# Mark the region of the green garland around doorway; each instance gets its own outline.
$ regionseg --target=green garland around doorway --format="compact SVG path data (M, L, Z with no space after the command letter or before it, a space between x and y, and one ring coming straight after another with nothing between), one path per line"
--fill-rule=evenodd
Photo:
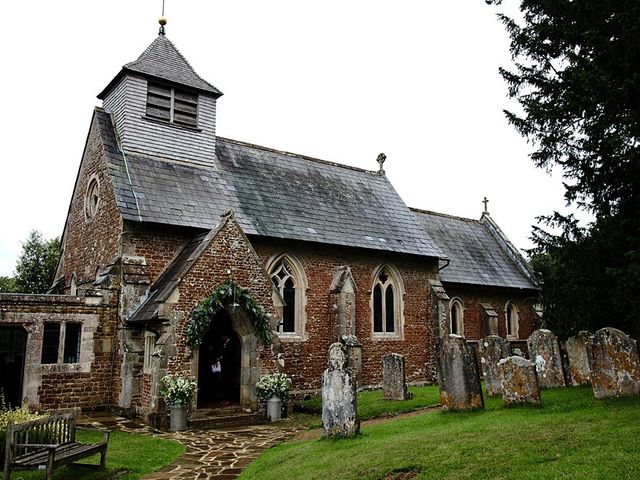
M262 307L250 294L248 290L237 285L231 280L227 280L215 289L209 297L201 301L195 309L191 312L186 331L187 336L186 343L192 348L198 347L214 316L224 308L229 299L239 304L244 309L251 319L258 338L264 346L271 346L272 335L268 316Z

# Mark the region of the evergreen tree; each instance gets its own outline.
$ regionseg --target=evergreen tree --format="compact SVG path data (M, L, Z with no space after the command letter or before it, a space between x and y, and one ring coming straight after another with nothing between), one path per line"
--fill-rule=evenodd
M543 227L534 227L533 238L537 247L531 251L533 264L544 274L543 296L547 326L566 336L580 329L594 330L603 326L615 326L635 335L640 334L640 326L636 320L640 299L640 44L640 2L636 0L519 0L520 15L512 17L498 14L510 35L513 66L499 71L507 83L509 96L520 104L518 111L505 111L508 121L536 147L531 159L541 168L561 167L564 177L566 202L592 213L594 221L582 228L573 217L556 213L540 218ZM500 4L502 0L490 0L486 3Z
M12 277L0 276L0 293L12 293L17 291L16 280Z
M53 283L55 273L60 256L60 243L58 238L48 240L44 240L41 233L35 230L30 232L28 239L22 245L22 252L17 262L15 280L17 291L23 293L46 293Z

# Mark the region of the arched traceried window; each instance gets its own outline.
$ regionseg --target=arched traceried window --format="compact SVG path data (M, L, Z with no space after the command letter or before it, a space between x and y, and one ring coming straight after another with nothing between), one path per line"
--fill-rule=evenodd
M511 302L508 302L505 308L506 325L507 333L507 338L518 338L519 320L519 316L517 308L515 304Z
M450 312L450 332L457 335L464 336L464 309L460 300L455 299L451 301Z
M278 332L286 334L302 334L304 330L304 293L306 284L303 271L298 262L286 255L281 255L269 262L268 269L271 278L284 303L281 310L281 322L278 328Z
M402 313L401 298L401 288L398 274L389 267L385 266L377 271L374 281L372 292L373 328L374 334L383 334L396 336L400 334L400 321Z

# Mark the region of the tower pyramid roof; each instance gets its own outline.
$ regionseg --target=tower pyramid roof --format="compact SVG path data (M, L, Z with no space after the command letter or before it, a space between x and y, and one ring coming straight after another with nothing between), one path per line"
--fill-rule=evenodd
M126 73L136 73L192 88L217 97L221 96L222 92L199 76L194 70L186 59L166 36L161 34L151 43L138 59L124 65L121 70L97 97L102 100Z

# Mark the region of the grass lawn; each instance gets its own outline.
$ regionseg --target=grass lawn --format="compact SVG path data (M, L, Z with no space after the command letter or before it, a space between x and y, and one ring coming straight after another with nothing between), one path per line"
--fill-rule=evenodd
M54 476L55 480L105 480L115 478L119 480L133 480L141 478L145 475L171 463L185 451L184 447L176 441L163 439L156 439L150 436L115 431L111 433L107 453L107 468L103 470L71 467L61 467L55 470ZM16 471L11 474L11 480L40 480L45 477L43 471ZM88 442L97 442L102 440L102 434L78 430L77 437L79 441ZM99 454L89 459L82 460L82 463L99 463ZM4 478L1 472L0 478Z
M382 394L382 390L364 391L358 392L358 415L361 420L366 420L383 416L391 416L405 413L440 403L439 392L437 387L431 386L426 387L409 387L409 391L413 393L413 399L405 401L394 401L384 400ZM320 397L316 397L305 401L301 404L304 409L310 411L321 414L322 410L322 402ZM317 425L322 426L321 419Z
M244 471L240 479L360 479L410 478L423 479L568 479L640 479L640 398L595 401L591 388L567 388L542 391L543 406L503 409L500 398L486 398L486 410L467 413L428 412L363 427L361 435L354 439L298 441L281 445L267 451ZM401 472L413 472L405 476Z

